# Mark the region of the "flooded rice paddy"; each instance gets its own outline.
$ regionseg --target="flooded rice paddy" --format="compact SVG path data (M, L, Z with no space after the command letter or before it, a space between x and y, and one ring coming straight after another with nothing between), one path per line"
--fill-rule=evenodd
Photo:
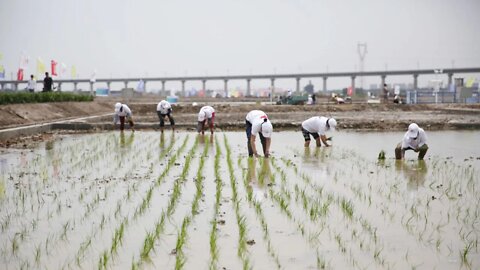
M4 150L0 158L0 269L476 269L480 268L479 236L480 232L480 132L428 132L430 150L425 161L417 161L412 151L407 152L405 161L395 162L393 149L403 136L403 132L380 133L339 132L332 134L334 147L304 149L302 133L298 132L278 132L272 139L272 159L249 159L246 155L246 139L243 132L217 133L213 136L198 137L196 133L118 132L66 136L32 150ZM376 157L383 149L388 159L379 162Z

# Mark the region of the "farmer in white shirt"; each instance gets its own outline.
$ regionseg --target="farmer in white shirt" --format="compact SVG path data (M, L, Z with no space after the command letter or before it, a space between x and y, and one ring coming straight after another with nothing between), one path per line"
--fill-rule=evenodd
M114 125L116 125L119 119L120 121L120 130L123 131L125 123L125 118L129 122L131 130L134 131L134 125L132 117L132 113L129 107L125 104L120 103L116 103L115 106Z
M29 80L27 86L28 91L32 93L35 91L36 87L36 80L34 79L34 75L31 75Z
M257 110L251 110L246 116L246 124L247 144L248 152L249 156L258 156L255 144L255 138L259 135L263 150L264 156L269 158L270 152L269 152L271 141L271 136L273 131L273 127L267 116L263 111Z
M428 149L428 145L426 144L427 138L425 131L421 128L415 123L411 123L408 128L408 130L405 134L402 142L399 143L395 149L395 155L397 160L403 159L405 154L405 150L414 150L415 152L419 152L418 157L419 160L423 160L424 157Z
M209 106L203 106L200 110L199 114L198 115L198 119L197 132L200 133L200 132L204 135L205 125L208 120L208 124L212 135L214 132L214 125L215 111L213 107Z
M165 123L164 122L165 117L168 117L172 128L172 130L174 130L175 122L173 116L171 115L172 111L172 109L171 105L168 101L164 100L163 100L159 102L157 106L157 114L159 118L160 122L160 126L161 132L163 132Z
M302 131L305 142L304 146L308 148L311 140L310 135L316 140L316 146L320 148L322 142L326 147L331 146L327 142L327 138L325 134L326 131L334 131L336 127L337 123L335 119L326 117L316 116L317 117L312 117L302 122Z

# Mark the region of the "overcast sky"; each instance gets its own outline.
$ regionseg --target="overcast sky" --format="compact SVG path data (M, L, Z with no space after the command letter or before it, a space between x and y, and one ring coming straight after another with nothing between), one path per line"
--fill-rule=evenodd
M365 70L467 67L480 67L480 0L474 0L173 0L0 0L0 53L4 56L0 62L9 73L18 69L22 53L29 57L28 73L35 72L36 60L39 56L48 64L52 58L70 68L74 64L81 78L88 78L95 69L98 78L105 77L222 75L306 72L338 72L358 70L357 42L367 43L368 52L365 58ZM340 88L349 80L331 79L328 84ZM294 88L295 82L280 80L277 85ZM379 83L379 78L368 78L364 84ZM244 86L246 82L231 82L232 86ZM316 89L321 88L321 80L316 80ZM269 85L268 80L255 85ZM400 81L413 79L391 78Z

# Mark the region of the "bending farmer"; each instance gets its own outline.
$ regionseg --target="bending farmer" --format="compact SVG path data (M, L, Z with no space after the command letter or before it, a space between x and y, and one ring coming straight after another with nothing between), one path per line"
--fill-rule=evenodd
M331 118L316 116L317 117L312 117L302 122L302 131L305 142L304 146L308 148L311 140L310 135L316 140L316 146L321 148L321 141L326 147L331 146L327 142L327 138L325 132L330 130L333 131L335 130L337 123L335 119Z
M164 119L166 116L170 119L169 120L173 131L174 129L175 124L172 114L171 116L172 110L171 104L167 101L163 100L159 102L157 106L157 114L159 118L160 122L160 126L161 132L163 132L164 126Z
M212 135L214 132L214 125L215 111L213 107L209 106L203 106L200 110L199 114L198 115L198 119L197 132L203 134L204 134L205 128L205 124L208 120L208 124Z
M129 107L125 104L120 103L116 103L115 106L114 125L116 125L119 119L120 121L120 130L123 131L124 129L125 122L125 118L126 118L130 125L131 130L134 131L134 125L132 117L132 113Z
M263 150L264 156L267 157L270 155L269 150L271 142L271 136L273 131L273 127L267 116L263 111L258 110L254 110L249 112L246 116L246 124L247 144L248 152L249 156L258 156L255 144L255 137L259 134Z
M402 142L399 143L395 149L395 153L396 159L403 159L405 154L405 150L412 150L419 153L417 158L422 161L428 149L428 145L426 144L427 138L425 131L421 128L415 123L409 124L408 130L405 134Z

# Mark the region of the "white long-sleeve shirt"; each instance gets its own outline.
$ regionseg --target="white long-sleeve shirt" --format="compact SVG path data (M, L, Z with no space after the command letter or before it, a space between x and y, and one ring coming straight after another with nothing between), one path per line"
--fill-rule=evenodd
M157 111L161 113L162 114L167 114L169 110L170 108L171 110L171 105L168 101L164 100L163 100L159 102L157 106Z
M312 117L302 122L302 127L306 130L311 133L317 133L320 135L325 135L325 133L327 129L327 122L328 118L324 117L316 116L317 117Z
M209 106L203 106L200 110L199 114L198 115L198 121L204 121L206 119L210 119L215 111L213 107Z
M131 117L132 115L131 109L125 104L122 104L119 108L115 110L114 121L114 123L117 123L119 119L120 116L127 117Z
M405 134L402 143L402 149L412 148L413 149L417 149L425 144L426 144L427 138L425 131L421 128L419 128L417 138L415 139L409 137L408 132L408 130Z
M27 88L29 90L35 90L36 88L36 81L35 79L31 79L28 81Z

